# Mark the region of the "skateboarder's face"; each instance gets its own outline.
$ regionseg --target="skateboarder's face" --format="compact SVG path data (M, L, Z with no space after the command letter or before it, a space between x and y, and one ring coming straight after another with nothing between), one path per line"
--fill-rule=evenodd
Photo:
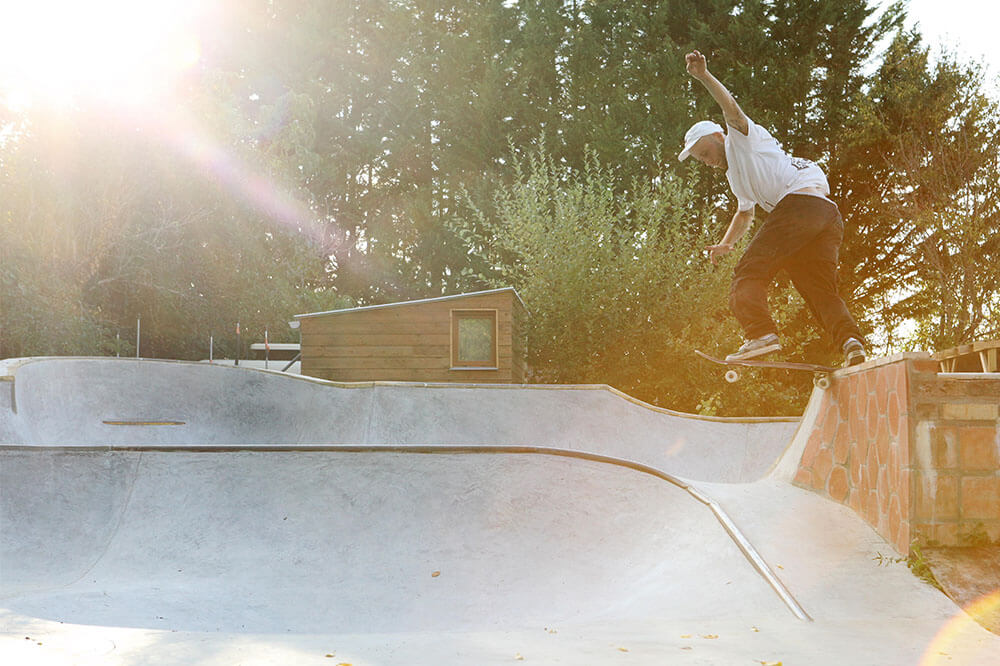
M728 168L725 152L724 135L721 133L715 133L710 135L703 137L691 148L690 155L701 162L713 168L726 169Z

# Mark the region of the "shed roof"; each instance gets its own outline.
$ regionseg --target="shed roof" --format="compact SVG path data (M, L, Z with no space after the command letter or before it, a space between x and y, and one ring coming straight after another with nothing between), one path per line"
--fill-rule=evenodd
M432 303L507 292L511 292L521 305L527 309L516 290L512 286L496 289L431 298L384 304L309 313L293 315L296 320L319 316L349 313L428 303Z

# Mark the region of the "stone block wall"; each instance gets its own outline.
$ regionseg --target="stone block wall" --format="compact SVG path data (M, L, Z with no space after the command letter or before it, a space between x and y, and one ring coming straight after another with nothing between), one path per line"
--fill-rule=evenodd
M921 543L947 545L981 545L986 541L1000 544L1000 375L938 374L930 368L923 370L918 366L912 380L914 423L914 468L911 486L914 495L913 518L916 535Z
M1000 377L985 375L938 375L938 364L923 354L903 354L837 372L832 388L824 392L793 482L852 508L903 555L908 554L912 543L953 546L988 540L1000 543Z
M902 553L908 552L912 531L910 511L910 456L908 360L904 357L894 357L838 372L830 389L824 392L820 409L803 453L795 479L796 484L824 494L833 500L849 506L875 528L878 533Z

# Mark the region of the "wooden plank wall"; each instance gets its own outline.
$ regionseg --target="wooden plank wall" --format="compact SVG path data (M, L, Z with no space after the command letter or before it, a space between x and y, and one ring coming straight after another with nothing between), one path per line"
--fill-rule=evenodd
M520 383L525 375L522 348L516 363L514 339L523 337L516 333L515 307L524 310L512 291L411 304L405 303L382 308L356 310L301 318L302 374L335 381L386 381ZM451 310L497 309L498 337L498 370L451 370Z

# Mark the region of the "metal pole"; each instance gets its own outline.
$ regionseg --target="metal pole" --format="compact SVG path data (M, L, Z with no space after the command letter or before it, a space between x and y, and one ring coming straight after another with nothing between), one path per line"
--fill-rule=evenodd
M240 357L241 347L241 340L240 325L238 321L236 327L236 331L237 347L235 357L235 365L238 366Z
M268 330L269 329L265 328L265 342L264 340L265 348L265 369L269 369L269 347Z
M211 365L213 362L214 340L214 338L212 334L210 334L210 356L209 361Z
M136 340L136 359L140 358L141 322L141 317L137 317Z

